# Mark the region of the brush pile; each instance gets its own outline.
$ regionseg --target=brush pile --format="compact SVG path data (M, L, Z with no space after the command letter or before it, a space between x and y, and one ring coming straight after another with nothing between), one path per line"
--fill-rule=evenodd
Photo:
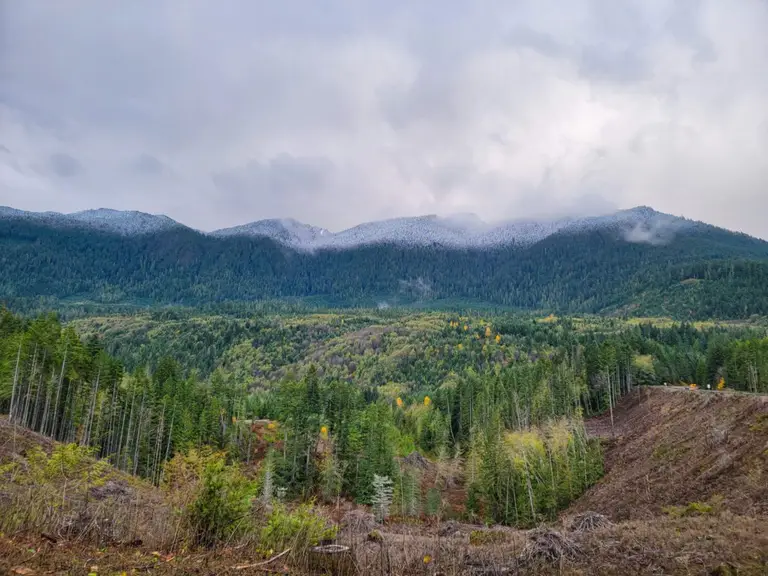
M596 512L588 511L575 516L569 524L569 528L570 532L583 533L591 532L595 530L612 526L614 524L605 516Z
M559 532L543 527L529 532L529 541L519 558L520 564L558 564L564 560L574 560L583 553L578 544Z

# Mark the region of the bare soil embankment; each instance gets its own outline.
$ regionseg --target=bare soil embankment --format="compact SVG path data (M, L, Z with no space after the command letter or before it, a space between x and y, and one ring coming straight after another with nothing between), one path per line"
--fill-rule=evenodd
M661 515L668 506L686 506L694 502L716 502L723 509L739 515L768 516L768 397L728 392L691 391L685 388L657 388L641 388L621 400L614 411L613 428L608 414L587 422L587 432L605 439L605 477L572 506L568 513L591 510L605 514L615 521L646 519Z

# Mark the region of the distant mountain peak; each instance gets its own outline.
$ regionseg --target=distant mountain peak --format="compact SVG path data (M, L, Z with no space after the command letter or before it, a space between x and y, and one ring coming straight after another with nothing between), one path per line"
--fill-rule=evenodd
M166 215L154 215L137 211L124 211L106 208L91 209L67 214L52 212L31 212L5 207L0 207L0 217L15 218L37 221L53 226L82 227L128 236L154 233L183 226Z
M275 218L261 220L238 226L214 231L211 235L217 237L247 236L254 237L266 237L288 246L298 249L305 249L312 246L323 238L331 236L330 232L324 228L308 225L291 218Z

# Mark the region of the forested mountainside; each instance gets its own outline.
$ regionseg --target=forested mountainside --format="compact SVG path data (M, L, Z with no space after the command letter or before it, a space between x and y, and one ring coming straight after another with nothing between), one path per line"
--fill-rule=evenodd
M180 226L137 234L113 233L87 226L55 226L43 220L5 217L0 219L0 299L20 310L35 308L43 296L50 308L62 300L121 303L198 305L202 303L296 298L328 306L424 305L437 307L446 303L485 303L500 307L576 312L613 312L675 316L682 318L737 318L768 314L768 243L707 225L688 226L661 242L631 242L623 232L612 227L556 232L530 245L511 245L470 248L386 243L310 251L295 250L270 238L246 236L214 237Z

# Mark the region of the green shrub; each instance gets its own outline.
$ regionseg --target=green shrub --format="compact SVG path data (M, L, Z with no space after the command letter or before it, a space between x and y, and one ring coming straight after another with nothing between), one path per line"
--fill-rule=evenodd
M669 506L662 509L665 514L675 517L706 516L718 514L722 508L723 496L716 495L706 502L692 502L685 506Z
M426 502L426 514L429 516L437 517L441 516L443 504L440 492L437 488L432 487L427 491Z
M503 542L507 539L507 534L501 531L487 530L473 530L470 534L470 544L474 546L479 546Z
M55 446L49 457L39 446L35 446L27 454L29 478L34 484L40 484L45 482L82 480L91 483L101 480L108 475L110 467L105 461L93 459L93 449L79 446L73 443Z
M314 506L310 502L290 511L282 504L275 505L268 517L266 525L260 531L260 548L263 553L270 554L290 548L294 555L318 544L321 540L332 539L336 536L337 527L328 527L325 519L315 513Z
M759 414L756 418L754 423L749 426L749 430L753 432L763 432L768 431L768 414Z
M466 504L465 506L468 519L472 520L477 518L481 512L481 491L477 484L473 483L468 487L467 494Z
M200 489L189 511L189 520L194 532L194 538L197 545L212 546L231 537L236 533L247 532L250 527L250 520L248 516L252 500L255 495L255 484L247 479L236 465L226 466L222 454L210 459L203 470Z

